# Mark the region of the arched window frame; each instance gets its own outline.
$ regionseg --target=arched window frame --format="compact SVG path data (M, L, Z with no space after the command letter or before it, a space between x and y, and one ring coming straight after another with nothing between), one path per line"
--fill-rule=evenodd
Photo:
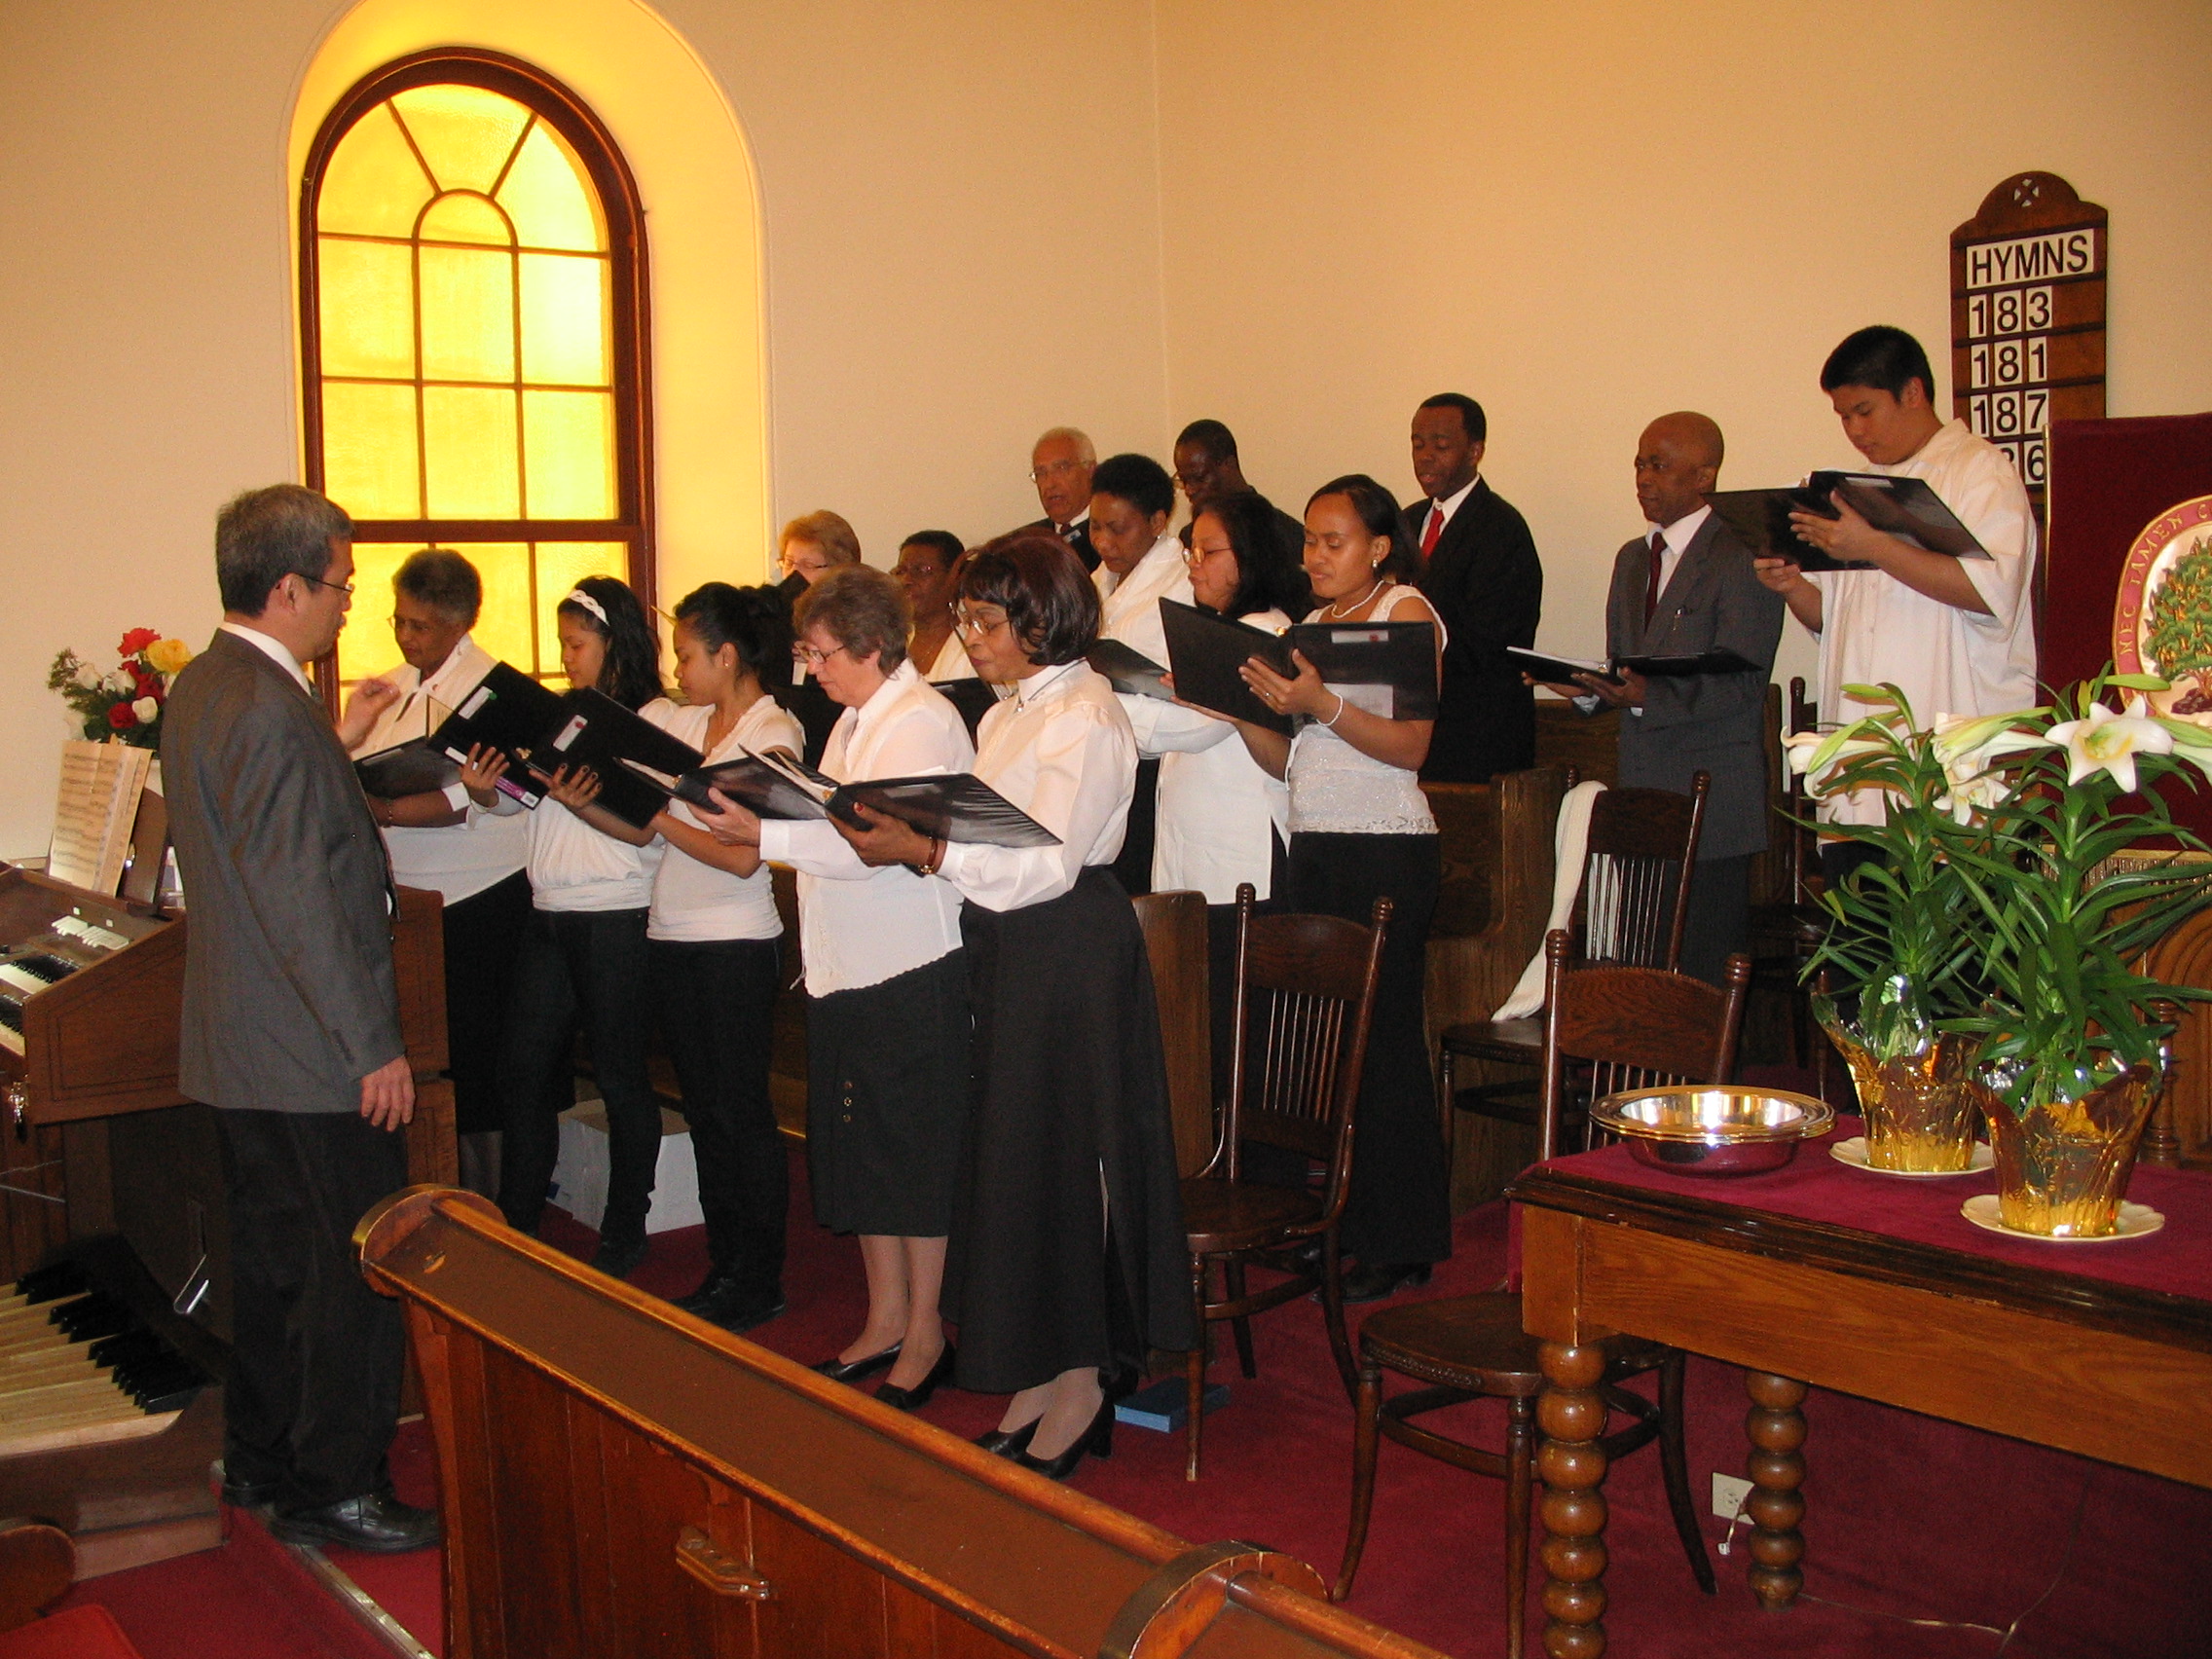
M643 203L620 148L591 108L564 84L523 60L486 50L455 47L409 55L363 77L334 105L316 132L301 172L297 204L305 482L316 491L324 487L319 259L316 207L325 172L340 142L357 122L392 95L424 85L459 84L479 87L513 98L555 129L582 163L599 196L608 241L617 518L609 520L500 519L357 520L355 542L437 544L566 540L626 543L629 585L649 605L655 603L648 288ZM335 652L317 664L316 682L335 714L339 695Z

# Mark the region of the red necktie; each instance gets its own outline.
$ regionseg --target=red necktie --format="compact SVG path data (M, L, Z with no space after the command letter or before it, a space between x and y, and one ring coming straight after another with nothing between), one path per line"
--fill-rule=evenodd
M1445 521L1445 515L1441 501L1432 501L1430 510L1420 543L1420 551L1424 559L1432 554L1437 543Z
M1648 627L1656 611L1662 588L1663 559L1666 546L1662 531L1653 531L1649 545L1649 565L1643 622Z

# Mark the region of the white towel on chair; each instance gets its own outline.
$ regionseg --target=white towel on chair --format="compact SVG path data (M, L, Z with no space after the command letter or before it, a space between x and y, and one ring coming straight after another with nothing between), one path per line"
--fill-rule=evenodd
M1555 885L1545 934L1569 926L1583 875L1590 823L1595 799L1606 787L1602 781L1578 784L1564 796L1555 825ZM1490 1015L1493 1021L1526 1018L1544 1010L1547 960L1541 942L1507 999Z

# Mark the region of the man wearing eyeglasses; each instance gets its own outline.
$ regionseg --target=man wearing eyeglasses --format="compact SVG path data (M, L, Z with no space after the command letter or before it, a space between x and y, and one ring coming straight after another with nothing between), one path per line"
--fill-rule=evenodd
M164 723L161 756L175 850L191 907L180 1028L179 1090L216 1108L228 1200L233 1289L233 1368L226 1389L225 1497L239 1505L275 1504L271 1530L279 1539L394 1553L436 1542L437 1517L396 1500L385 1461L397 1416L405 1346L396 1304L370 1292L352 1257L350 1233L364 1211L407 1182L403 1127L414 1116L415 1090L401 1034L390 929L392 899L385 848L350 763L301 666L332 650L352 599L351 521L312 490L282 484L238 497L217 518L216 564L225 618L210 647L177 676Z
M1022 529L1050 532L1057 535L1078 555L1087 571L1094 571L1100 562L1089 537L1091 480L1097 461L1094 445L1085 433L1072 427L1057 426L1041 435L1033 449L1029 476L1046 516Z

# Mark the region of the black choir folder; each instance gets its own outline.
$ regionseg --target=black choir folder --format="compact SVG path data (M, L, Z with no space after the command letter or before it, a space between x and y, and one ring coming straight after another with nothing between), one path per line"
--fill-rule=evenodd
M1506 646L1523 671L1543 682L1571 683L1575 674L1587 674L1615 685L1622 683L1618 668L1630 669L1648 678L1683 678L1691 676L1763 672L1756 665L1731 649L1715 648L1700 653L1625 655L1607 662L1552 655L1521 647Z
M1575 676L1586 674L1615 685L1622 683L1620 677L1606 661L1559 656L1524 647L1505 646L1507 653L1515 659L1515 666L1540 682L1562 684L1575 684Z
M394 801L418 793L442 792L460 778L460 764L431 737L417 737L358 759L354 764L364 792L373 796Z
M922 834L945 840L1014 847L1054 846L1060 839L971 773L860 781L843 785L777 750L761 754L746 751L737 757L675 774L625 758L623 763L638 781L660 793L710 806L709 789L717 789L761 817L788 820L820 820L834 816L859 829L865 822L854 809L855 802L908 824Z
M1797 538L1789 514L1796 510L1831 520L1841 517L1829 498L1837 496L1876 529L1922 549L1956 557L1990 558L1974 536L1923 480L1912 477L1823 470L1812 472L1803 485L1788 489L1717 492L1707 498L1715 514L1729 524L1756 556L1784 557L1809 572L1874 569L1865 561L1838 560Z
M1162 683L1168 670L1119 640L1100 639L1087 654L1088 665L1108 679L1117 693L1173 701L1175 694Z
M543 797L543 789L528 770L531 752L564 718L562 695L502 661L493 668L429 739L429 743L457 763L465 760L471 747L482 745L503 753L509 766L498 788L533 807Z
M1305 656L1327 685L1345 695L1346 702L1390 719L1434 719L1437 710L1437 673L1434 625L1427 622L1311 622L1297 624L1278 636L1166 599L1160 603L1177 694L1184 701L1280 732L1291 730L1291 720L1265 708L1237 673L1246 660L1257 655L1285 677L1296 674L1292 650Z
M526 758L532 771L543 781L563 767L590 766L603 788L595 803L635 829L645 829L665 806L668 792L653 785L643 769L678 776L697 768L705 758L699 751L595 689L573 689L560 699L563 706L557 724L530 749Z

